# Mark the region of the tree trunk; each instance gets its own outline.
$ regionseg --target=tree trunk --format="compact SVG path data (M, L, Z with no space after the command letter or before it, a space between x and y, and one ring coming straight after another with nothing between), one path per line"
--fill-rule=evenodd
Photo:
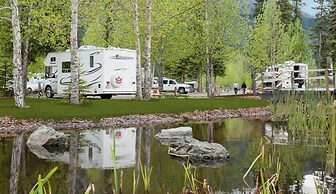
M257 94L257 90L256 85L255 75L254 70L251 74L252 84L253 95L255 96ZM262 84L263 86L263 83Z
M160 36L158 52L158 77L159 91L162 92L163 90L163 67L162 56L163 48L162 43L163 45L162 40L162 36Z
M141 53L139 27L139 17L138 4L138 0L134 0L134 2L131 1L132 6L133 4L134 14L134 31L136 39L136 85L136 94L137 98L141 99L143 98L142 91L142 85L141 64Z
M30 29L31 23L31 19L28 15L27 24L27 35L25 41L23 53L23 85L24 93L26 93L27 86L28 70L28 60L29 52L30 34ZM28 12L30 12L29 10Z
M80 103L79 94L79 69L78 48L77 38L78 18L78 0L72 0L71 3L72 3L71 8L72 13L71 16L71 41L70 39L71 47L70 51L71 53L71 82L70 99L70 103L73 104L78 104Z
M78 153L78 144L79 134L77 133L72 133L70 136L70 143L69 166L68 182L69 184L68 194L75 194L76 192L77 174Z
M201 69L198 73L197 80L198 81L197 90L199 93L203 92L202 89L203 91L202 84L203 84L202 77L202 71Z
M22 143L24 140L23 134L14 138L12 153L11 161L10 174L10 193L13 194L17 194L19 190L19 174L21 161Z
M24 99L25 95L23 85L24 80L23 79L22 64L21 41L21 34L20 23L18 7L18 1L16 0L11 0L12 17L13 39L13 85L14 95L15 105L16 107L25 108L26 106Z
M146 17L147 15L146 24L146 30L145 49L145 57L144 74L145 72L144 79L144 99L148 100L149 99L151 98L151 87L152 83L151 70L151 65L150 61L151 53L151 4L152 4L151 0L146 0Z
M151 148L150 150L151 145L150 141L151 137L151 130L149 129L145 129L144 132L144 146L143 150L144 150L143 156L144 164L146 172L147 177L145 177L147 180L150 174L150 152ZM148 190L150 189L150 185L148 185Z
M213 96L212 95L212 91L211 93L212 87L212 80L211 71L212 69L209 57L209 39L208 35L210 34L208 32L209 28L208 17L207 6L208 2L209 1L205 0L205 5L206 9L205 14L205 21L206 25L205 29L206 37L205 54L206 58L206 85L207 97Z

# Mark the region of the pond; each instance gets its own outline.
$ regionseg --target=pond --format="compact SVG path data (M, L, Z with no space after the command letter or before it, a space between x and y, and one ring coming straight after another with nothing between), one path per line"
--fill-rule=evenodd
M220 165L214 166L197 166L194 170L197 179L201 181L205 179L216 193L241 193L255 187L255 178L256 174L253 169L246 177L244 182L243 177L259 153L261 141L265 141L264 135L272 134L273 139L267 141L275 144L266 143L265 149L279 157L281 163L280 184L283 193L315 193L313 181L308 185L303 183L304 177L308 180L311 176L322 177L326 184L326 191L333 193L333 177L326 174L327 162L327 151L323 144L315 139L294 140L289 137L286 128L274 128L272 123L267 123L257 120L229 119L221 122L199 123L191 124L141 128L113 129L83 131L79 132L69 132L71 140L74 144L70 148L70 152L58 153L37 152L26 145L27 136L21 144L18 138L9 138L2 137L0 142L0 170L1 176L0 186L4 193L28 193L36 182L39 175L46 176L49 171L57 166L57 170L50 180L53 193L61 194L69 192L73 193L84 194L89 183L93 183L97 194L106 193L111 193L114 186L114 180L113 163L111 158L110 147L114 142L113 133L116 137L116 165L119 173L123 171L122 185L123 193L132 193L134 180L133 175L135 171L139 174L139 187L136 193L144 193L143 183L139 169L134 167L141 162L141 166L147 166L147 169L152 168L149 193L169 193L176 194L183 192L185 170L182 162L167 155L168 146L162 144L154 137L160 130L184 126L192 127L193 137L199 140L219 143L227 149L231 157ZM22 153L12 152L14 147L16 151L18 146L22 146ZM11 161L12 157L21 159L16 163ZM271 133L270 128L277 129L276 132Z

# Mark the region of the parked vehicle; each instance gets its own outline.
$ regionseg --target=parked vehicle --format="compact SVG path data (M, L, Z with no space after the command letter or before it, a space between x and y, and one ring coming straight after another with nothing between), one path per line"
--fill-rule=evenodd
M111 47L113 48L104 48L92 46L81 46L78 50L80 65L80 79L84 81L85 90L84 95L87 96L99 96L103 99L108 99L112 97L112 95L123 94L136 94L136 53L134 50ZM68 50L64 52L59 52L49 53L45 59L44 63L46 68L46 75L48 78L44 85L44 90L48 98L52 98L56 94L64 94L67 89L68 89L71 82L70 61L70 51Z
M190 92L195 92L193 91L197 90L198 85L197 81L189 81L191 82L186 82L183 84L187 84L191 86Z
M288 89L292 88L292 83L291 79L293 79L293 87L296 88L303 88L304 90L305 86L304 82L308 77L308 65L306 64L300 63L296 63L293 61L287 61L283 64L279 64L268 67L262 76L263 76L263 87L266 91L268 89L272 90L276 88L279 88Z
M43 75L44 74L38 73L36 74L31 75L33 76L29 76L29 78L27 82L27 86L26 91L28 94L32 93L36 93L41 91L44 84L45 79Z
M173 79L163 77L163 92L172 92L176 91L177 92L180 94L186 94L191 91L191 86L187 84L181 84L177 82L177 81ZM158 78L156 77L154 77L153 82L153 88L158 88Z

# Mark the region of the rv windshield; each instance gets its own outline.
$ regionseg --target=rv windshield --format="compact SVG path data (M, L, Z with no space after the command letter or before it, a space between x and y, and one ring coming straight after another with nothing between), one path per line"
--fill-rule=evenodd
M52 73L53 72L48 73L48 72L45 73L45 77L48 78L56 78L57 76L57 69L56 71Z

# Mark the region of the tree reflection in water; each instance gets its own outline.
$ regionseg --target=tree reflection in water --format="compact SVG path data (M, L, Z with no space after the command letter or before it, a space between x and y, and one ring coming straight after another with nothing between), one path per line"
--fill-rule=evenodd
M19 175L21 160L22 152L22 148L25 147L21 144L24 144L24 137L25 136L22 135L14 137L12 152L11 162L10 181L10 193L13 194L17 194L19 189Z
M136 129L136 137L135 148L136 152L135 157L135 176L136 186L135 191L137 191L139 183L140 175L140 165L141 149L141 138L142 128L140 127Z
M70 145L69 164L69 172L68 181L69 185L68 194L74 194L76 193L76 189L77 171L78 153L78 140L79 134L76 132L70 134Z

